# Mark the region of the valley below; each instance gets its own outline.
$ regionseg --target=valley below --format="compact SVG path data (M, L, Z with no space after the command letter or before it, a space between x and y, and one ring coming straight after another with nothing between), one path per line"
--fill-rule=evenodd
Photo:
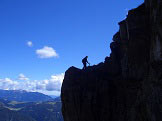
M20 91L10 91L10 92L14 98L15 99L11 100L6 99L7 97L11 97L11 95L9 95L8 91L2 91L5 92L6 98L1 98L0 99L0 121L63 121L63 119L61 111L61 102L60 97L53 99L46 95L39 93L33 93L25 92L24 90L24 94L21 93L22 96L27 95L29 96L30 94L30 98L36 99L37 100L33 100L33 102L26 100L20 100L20 95ZM50 101L42 101L43 98L38 98L40 95L50 99L48 100ZM30 99L29 98L25 98L28 99ZM1 90L0 93L2 92Z

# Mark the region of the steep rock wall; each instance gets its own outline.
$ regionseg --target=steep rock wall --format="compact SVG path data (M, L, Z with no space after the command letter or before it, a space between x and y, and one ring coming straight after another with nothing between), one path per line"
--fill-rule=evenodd
M120 28L118 32L113 36L113 41L110 45L112 52L109 57L105 57L105 62L92 67L89 67L85 70L81 70L74 67L69 68L66 72L61 91L62 107L63 116L65 121L162 121L162 0L145 0L145 3L135 9L129 11L127 18L119 23Z

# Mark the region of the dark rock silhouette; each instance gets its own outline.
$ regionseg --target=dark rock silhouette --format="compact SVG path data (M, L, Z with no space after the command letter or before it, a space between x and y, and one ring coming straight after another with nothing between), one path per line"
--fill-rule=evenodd
M112 52L109 57L105 57L105 62L91 67L86 68L85 70L81 70L74 67L69 68L66 72L62 87L61 93L62 105L62 110L64 121L161 121L162 119L162 51L162 0L145 0L144 4L141 5L137 8L129 11L127 18L119 23L120 28L118 32L114 35L113 40L110 46Z

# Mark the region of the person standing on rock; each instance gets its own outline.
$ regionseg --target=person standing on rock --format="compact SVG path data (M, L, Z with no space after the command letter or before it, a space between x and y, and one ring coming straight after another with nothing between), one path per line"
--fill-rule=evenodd
M86 56L86 57L82 59L83 67L83 69L86 69L87 67L87 62L90 66L90 63L88 61L88 56Z

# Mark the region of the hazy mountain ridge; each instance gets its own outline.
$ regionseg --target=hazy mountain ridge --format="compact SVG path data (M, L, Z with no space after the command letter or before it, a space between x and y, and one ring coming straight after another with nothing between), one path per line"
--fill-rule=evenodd
M35 92L29 92L22 90L0 90L0 98L5 99L12 101L27 102L31 102L46 101L53 100L53 98L49 96L45 95L41 93Z

